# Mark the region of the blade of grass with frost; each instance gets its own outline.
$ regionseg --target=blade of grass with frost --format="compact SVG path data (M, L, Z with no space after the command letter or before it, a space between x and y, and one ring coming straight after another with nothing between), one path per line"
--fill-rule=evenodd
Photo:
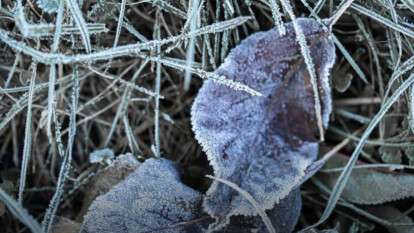
M27 23L25 28L27 35L24 37L29 38L33 38L48 37L53 36L55 29L55 25L51 24L41 23L43 24L31 24ZM90 35L95 34L104 33L108 32L108 30L105 26L105 24L97 23L86 23L86 26ZM82 33L81 32L78 27L73 26L69 25L62 25L61 32L62 30L62 35L79 35Z
M326 0L319 0L315 5L313 9L313 13L312 11L311 16L313 16L318 15L320 11L323 7L326 2Z
M362 81L367 84L369 83L365 75L354 59L352 57L347 50L332 32L332 38L335 44L340 51L343 55L344 57L354 70ZM322 20L317 14L309 5L306 1L307 0L301 0L302 4L311 12L311 16L312 16L322 24L324 24Z
M43 232L48 233L50 230L54 220L61 198L63 194L65 182L69 174L70 168L70 164L72 160L72 150L76 134L76 114L78 106L79 92L80 92L78 74L76 64L73 69L73 92L71 96L70 116L69 123L69 133L67 145L67 149L62 162L55 193L46 212L45 217L43 223Z
M25 225L30 229L32 233L42 233L40 225L23 207L10 196L0 187L0 201L5 204L11 213Z
M394 54L393 50L390 47L390 53L391 57L394 62L394 66L395 68L399 66L401 59L403 50L402 47L402 39L400 33L396 31L392 30L387 30L392 32L395 37L397 44L398 55ZM398 20L399 16L392 1L390 0L385 0L384 2L388 7L392 20L396 23L398 23ZM391 43L389 43L389 46L392 47Z
M214 36L214 56L213 56L215 60L215 64L218 64L219 62L220 57L219 56L219 45L220 37L221 37L220 33L215 33ZM215 19L214 18L216 24L217 23L219 22L219 17L221 14L221 3L220 5L221 0L216 0L216 4Z
M229 31L225 31L222 33L221 42L221 47L220 60L223 62L225 59L227 55L229 47L229 43L230 35ZM224 14L225 19L227 20L229 17L229 12L227 9L227 7L225 7Z
M412 38L414 38L414 31L413 31L408 28L394 22L382 16L375 12L355 3L351 3L353 4L349 7L364 15L371 18L376 21L390 28L408 36Z
M282 20L282 13L280 12L280 8L277 2L277 0L269 0L270 7L272 12L272 17L273 15L274 22L276 25L278 29L280 35L285 35L286 31L284 24Z
M32 104L34 96L34 90L35 82L37 74L37 63L32 63L30 68L32 72L30 83L30 87L28 95L28 99L27 112L26 118L25 133L22 163L20 174L18 197L19 203L23 203L23 195L26 184L26 180L29 161L31 156L32 136Z
M15 59L15 60L8 74L8 76L4 84L4 88L1 88L0 86L0 93L4 93L6 95L0 96L0 102L4 100L2 99L6 96L7 96L12 99L16 102L11 95L4 91L9 85L14 74L16 70L16 68L19 62L20 57L20 53L17 53Z
M24 12L24 8L21 0L18 0L16 4L16 8L13 16L17 26L22 34L26 38L36 38L48 36L52 36L55 29L55 25L46 23L32 24L27 21ZM94 34L106 32L109 30L105 26L105 24L101 24L97 23L96 24L92 23L93 24L85 24L88 30L89 34ZM62 34L68 35L82 33L82 31L70 25L62 25L62 29L61 27Z
M30 84L28 87L22 87L14 88L10 90L4 90L8 92L6 93L26 92L27 93L23 94L11 108L7 113L5 117L0 121L0 130L4 129L9 122L13 120L16 115L18 114L27 106L28 102L28 93L30 88ZM48 82L47 83L37 84L34 89L34 93L41 91L49 85ZM63 86L67 82L67 77L65 77L55 83ZM92 72L88 72L83 75L83 77L79 78L80 81L87 78L88 77L92 74L94 74ZM66 85L71 86L70 82ZM54 119L56 116L56 114L54 114ZM54 120L55 123L58 120ZM134 87L137 91L138 89ZM1 90L0 94L2 94Z
M391 89L395 81L403 75L409 71L414 68L414 56L412 56L403 63L397 68L394 71L389 81L388 80L387 88L385 92L384 98L387 98L391 91Z
M360 154L365 144L371 133L394 103L395 103L406 90L413 85L414 81L414 75L411 75L408 79L403 82L389 99L385 101L385 102L379 111L374 117L361 137L361 138L344 169L340 175L335 185L329 198L328 202L324 211L318 222L309 227L305 228L308 229L318 226L328 219L335 207L349 178L353 168L358 160Z
M317 119L317 123L319 131L320 140L324 142L324 131L322 117L322 113L320 100L318 88L318 84L314 66L306 40L301 28L299 26L296 21L296 17L294 14L292 7L288 1L289 0L280 0L282 5L282 6L289 16L291 18L296 35L296 39L299 43L302 55L306 64L310 79L313 90L314 100L315 104L314 109L315 107L315 114Z
M154 153L156 158L160 158L161 157L160 152L160 145L159 124L159 110L160 104L159 99L161 84L161 64L160 59L161 47L157 45L156 50L157 54L158 54L155 60L156 64L156 74L154 92L155 92L157 96L155 97L154 118L154 143L155 149ZM156 22L154 26L154 31L155 37L158 41L160 38L160 28L159 19L157 16L156 21ZM156 15L160 14L158 10Z
M334 43L344 56L344 57L354 70L362 81L367 84L369 83L364 73L357 63L352 57L347 50L337 38L336 36L332 35Z
M230 15L234 15L235 9L234 11L234 7L231 0L225 0L224 3L225 9L228 13Z
M223 76L218 75L212 72L208 72L201 69L193 68L194 67L189 67L190 71L198 76L203 79L210 79L218 83L229 87L235 90L244 91L252 95L257 96L263 96L260 92L253 89L246 85L236 81L231 80ZM155 57L149 57L142 55L137 55L140 57L148 59L151 61L157 61L161 63L166 66L182 71L186 69L185 65L182 65L182 64L167 58L161 58L159 59Z
M131 86L127 86L123 94L121 102L118 108L113 121L112 124L111 128L108 134L104 144L104 147L108 147L111 138L115 130L120 117L125 115L125 113L128 107L129 101L130 103L131 94L133 89ZM148 63L148 60L145 60L134 74L130 82L133 84L140 75L143 70Z
M167 12L178 16L183 19L186 19L187 17L186 13L170 4L166 1L162 0L143 0L145 1L141 1L141 3L150 3L155 6L156 6L160 9Z
M189 7L191 10L190 17L188 17L188 20L190 20L190 40L189 40L187 52L186 57L186 65L187 67L191 67L194 60L195 46L195 35L194 33L197 27L198 15L198 8L202 6L200 5L199 7L199 0L193 0L189 1L190 6ZM184 91L188 91L190 87L191 77L191 72L187 68L185 72L184 85Z
M124 17L123 24L123 26L127 31L133 35L139 40L143 42L148 42L148 39L144 36L138 31L134 28L134 27L129 21L126 17Z
M129 123L128 116L124 114L123 118L122 118L126 136L127 136L128 144L132 153L136 155L143 154L142 150L140 148L138 143L135 138L133 131Z
M49 139L50 143L52 139L51 124L52 126L52 115L55 114L55 96L56 74L56 65L52 65L50 66L49 77L48 100L48 104L47 113L48 111L47 120L47 135ZM61 32L61 27L63 20L64 7L64 3L63 0L59 2L59 5L56 20L56 24L55 28L56 28L53 40L51 51L52 53L56 53L58 50L60 40Z
M384 83L382 75L380 62L379 57L379 51L377 47L375 45L375 41L373 41L373 37L371 32L367 30L369 30L369 28L365 27L364 24L360 18L354 15L353 17L356 22L360 32L366 40L369 48L370 48L372 57L373 57L374 62L376 70L376 75L378 80L379 94L380 96L384 96Z
M69 8L74 20L79 28L81 35L82 40L84 44L86 52L89 53L91 52L92 48L91 49L91 44L89 36L90 34L87 27L85 20L82 15L82 13L77 2L77 0L66 0L66 3L68 7Z
M137 91L148 95L152 97L154 97L158 96L160 97L158 98L164 99L164 96L160 96L159 95L152 91L143 87L136 85L133 83L129 81L126 81L120 78L111 76L111 75L103 73L89 66L88 69L102 77L111 80L115 80L128 87L132 87L133 89ZM147 58L143 58L146 60L147 60Z
M220 62L221 60L223 62L228 54L231 36L231 31L225 31L222 33L221 40L220 58ZM234 7L232 1L226 0L223 5L224 13L223 11L225 20L227 20L232 16L234 15ZM237 28L235 28L233 32L236 33L237 33ZM236 38L236 36L234 36L235 38ZM234 39L234 40L235 41L236 39Z
M17 27L20 31L23 36L23 37L27 37L30 36L30 35L27 29L27 23L25 18L23 4L22 5L22 0L17 0L16 3L16 5L14 13L14 19Z
M28 91L30 87L28 86L21 86L19 87L8 88L6 89L0 90L0 94L11 93L15 93L26 92ZM56 85L60 85L64 87L69 87L73 85L70 81L71 77L70 76L72 75L66 75L56 81ZM48 88L49 84L48 80L47 82L43 82L35 85L35 93L40 92L38 91L43 91L43 89ZM89 71L87 72L83 72L81 77L78 79L81 81L91 76L95 72ZM99 68L104 68L103 66Z
M116 31L115 37L113 45L114 49L118 44L122 28L124 15L125 15L126 4L127 0L122 0L118 20Z
M411 88L409 98L409 125L412 133L414 133L414 89L412 86Z
M7 79L4 85L4 88L7 88L8 87L15 72L20 59L21 59L20 53L16 54L15 60L10 71L9 71Z
M116 32L114 42L112 47L115 48L117 47L119 40L122 28L124 16L125 14L126 4L127 0L122 0L120 9L119 16L117 19L118 23L117 24ZM111 58L108 62L108 66L105 69L105 74L110 68L112 63L112 59Z
M328 25L331 30L333 26L345 12L350 6L353 2L355 0L343 0L339 5L337 10L328 20Z
M0 40L10 47L31 57L38 62L45 64L68 64L82 62L91 62L111 59L124 56L135 56L142 51L147 50L152 50L159 46L175 42L178 40L183 39L183 35L175 36L160 40L154 40L142 43L139 43L121 46L114 48L106 49L102 51L86 54L66 55L58 53L54 54L42 52L27 45L23 42L17 41L9 36L9 32L0 28ZM200 36L209 33L216 33L231 29L246 22L248 20L252 17L238 17L227 21L214 24L196 30L195 35ZM187 32L184 36L186 38L190 36Z
M24 94L11 108L3 119L1 119L0 126L0 130L2 130L10 121L14 119L14 118L18 113L24 109L28 102L28 95L26 94Z

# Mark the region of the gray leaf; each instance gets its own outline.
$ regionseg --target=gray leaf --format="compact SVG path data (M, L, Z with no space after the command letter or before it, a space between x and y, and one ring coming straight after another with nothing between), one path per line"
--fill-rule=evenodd
M116 186L104 195L98 197L92 204L85 219L81 232L84 233L131 233L154 232L170 233L193 232L201 232L200 224L184 224L187 222L199 218L199 211L201 203L201 194L181 183L179 174L172 162L164 159L148 159L121 183Z
M264 210L270 209L301 183L306 169L317 158L318 146L314 131L317 132L313 93L307 69L296 41L292 23L286 24L287 34L281 37L276 29L254 34L246 39L234 49L215 73L247 85L252 88L261 92L263 96L255 97L243 92L237 91L207 80L199 92L192 109L192 125L197 139L205 151L217 177L231 181L252 195ZM335 47L327 32L314 20L301 18L298 22L307 39L318 77L324 125L327 126L331 109L331 92L328 76L335 59ZM256 215L255 209L233 189L214 181L207 193L203 206L206 212L218 219L216 230L227 224L231 215Z
M414 175L401 173L396 171L391 171L387 169L361 168L354 168L341 197L349 201L359 204L379 204L414 196ZM332 188L335 184L341 170L334 170L328 173L322 172L318 175L321 179L328 187ZM335 168L340 168L346 165L347 161L347 157L339 155L337 155L329 160L326 165L326 169Z

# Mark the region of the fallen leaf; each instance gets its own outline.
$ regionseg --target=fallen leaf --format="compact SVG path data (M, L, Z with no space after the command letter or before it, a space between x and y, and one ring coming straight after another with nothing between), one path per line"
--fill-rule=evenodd
M213 168L215 177L231 181L253 196L263 210L272 209L274 205L284 198L303 181L307 167L311 165L318 155L317 130L314 96L308 71L295 37L292 23L288 23L286 26L287 34L281 37L276 29L251 35L233 50L216 72L231 80L240 82L260 92L263 96L252 96L246 93L234 90L209 80L205 82L199 92L192 108L192 123L196 138L206 153ZM301 18L297 22L306 36L318 79L319 93L321 100L323 124L327 126L331 109L331 92L328 75L335 61L335 48L329 32L325 30L314 20ZM229 217L236 215L257 215L253 207L241 196L229 187L214 181L208 191L203 203L204 210L217 219L216 225L211 228L217 230L229 223Z
M201 224L185 224L199 218L202 195L198 192L181 183L179 174L172 162L165 159L148 159L121 183L117 185L107 193L97 198L92 204L86 216L81 229L81 233L132 233L155 232L170 233L193 232L201 232Z
M369 168L354 168L341 197L348 201L360 204L379 204L387 202L399 200L405 198L414 196L414 175L412 174L404 173L387 169ZM333 188L339 175L342 170L332 170L329 172L321 172L317 174L321 179L329 188ZM345 166L348 158L343 155L337 154L329 160L324 168L325 169L341 168ZM362 162L356 165L363 165Z

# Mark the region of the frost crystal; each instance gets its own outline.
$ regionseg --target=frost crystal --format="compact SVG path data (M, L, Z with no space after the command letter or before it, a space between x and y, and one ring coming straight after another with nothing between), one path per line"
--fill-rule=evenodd
M292 22L286 25L286 34L282 37L276 29L255 34L249 37L233 50L215 73L246 85L260 92L264 96L252 96L246 93L234 90L209 80L204 83L194 103L192 110L192 124L197 139L205 151L217 177L231 181L252 195L264 210L271 209L301 183L306 176L306 171L316 158L318 151L318 146L316 136L317 126L314 108L314 101L310 79L305 63L296 40ZM331 110L331 91L329 83L329 72L335 61L335 48L329 32L313 19L297 19L297 23L305 34L318 78L319 93L321 100L323 125L327 127ZM241 196L229 187L215 181L209 189L203 203L205 211L216 218L217 222L210 229L219 229L228 224L230 217L236 215L256 215L254 208Z
M128 176L126 180L116 186L107 193L97 198L90 207L80 233L130 233L153 232L172 233L195 232L201 232L200 224L190 224L187 222L199 218L199 211L201 203L201 194L181 183L179 174L172 162L164 159L148 159L133 173Z

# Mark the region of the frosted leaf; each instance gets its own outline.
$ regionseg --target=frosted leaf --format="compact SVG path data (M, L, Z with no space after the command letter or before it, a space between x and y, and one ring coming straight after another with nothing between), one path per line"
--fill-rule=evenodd
M363 167L356 168L355 166L344 189L341 195L343 199L357 204L366 205L382 204L388 202L400 200L414 196L414 177L412 174L404 173L387 169L364 167L362 165L368 165L361 162L356 164ZM341 172L343 167L347 164L349 158L343 155L337 154L327 162L324 168L328 169L325 172L318 174L319 178L323 181L325 185L331 189L334 187Z
M286 25L286 34L281 37L276 29L254 34L246 39L229 54L225 61L215 73L224 76L228 79L242 83L260 92L263 96L253 96L215 83L209 80L204 83L192 107L192 125L197 139L205 151L217 177L231 181L252 195L264 210L270 209L302 182L307 168L317 158L318 146L315 133L318 132L314 107L312 88L306 66L300 52L300 48L296 41L292 23ZM301 18L297 22L306 37L318 78L319 93L321 100L323 125L327 127L331 110L331 91L329 83L329 73L335 61L335 48L329 32L325 30L314 20ZM229 217L235 215L257 215L253 207L241 196L229 187L214 181L208 191L203 204L205 211L216 218L217 222L211 229L219 229L228 223Z
M190 232L201 232L199 224L182 224L199 218L199 211L202 197L200 193L182 184L180 180L179 174L172 162L164 159L148 159L136 170L121 183L117 185L107 193L97 198L90 207L80 233L128 233L151 232L173 233Z

